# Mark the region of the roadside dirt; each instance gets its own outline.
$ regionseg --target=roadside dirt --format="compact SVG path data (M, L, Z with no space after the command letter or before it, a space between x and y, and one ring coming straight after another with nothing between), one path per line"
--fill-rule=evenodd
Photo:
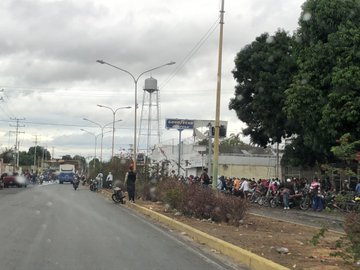
M287 267L291 269L307 269L316 270L325 269L329 270L344 269L360 269L352 265L345 264L341 257L336 257L329 255L335 251L336 242L343 234L332 232L325 232L325 238L320 238L320 243L316 246L312 245L310 241L320 230L315 228L277 220L269 218L256 216L248 213L239 227L230 226L226 224L219 224L206 220L202 220L175 215L175 212L167 210L163 204L137 200L136 203L189 225L213 236L224 240ZM277 249L282 247L286 248L290 251L286 254L279 253Z

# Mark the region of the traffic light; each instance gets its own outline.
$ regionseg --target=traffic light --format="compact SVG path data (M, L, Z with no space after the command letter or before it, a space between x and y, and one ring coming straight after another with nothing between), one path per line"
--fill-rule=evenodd
M227 131L225 126L224 125L220 125L219 130L219 137L226 137L226 131ZM215 134L215 127L213 127L211 128L212 132L212 136L216 135Z
M226 127L224 125L220 125L219 134L220 137L226 137Z

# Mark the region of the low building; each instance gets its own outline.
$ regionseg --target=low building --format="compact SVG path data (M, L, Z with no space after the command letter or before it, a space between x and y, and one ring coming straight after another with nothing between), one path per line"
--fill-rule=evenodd
M227 153L221 152L219 156L219 176L222 175L230 177L242 177L259 179L262 178L274 178L281 174L279 163L279 158L273 149L267 147L267 149L246 145L243 149L239 148L231 153ZM204 168L209 166L209 157L205 147L199 151L199 145L182 143L181 151L180 154L178 145L161 145L155 147L150 156L153 163L158 163L167 162L169 172L173 170L183 176L188 176L190 175L199 176Z

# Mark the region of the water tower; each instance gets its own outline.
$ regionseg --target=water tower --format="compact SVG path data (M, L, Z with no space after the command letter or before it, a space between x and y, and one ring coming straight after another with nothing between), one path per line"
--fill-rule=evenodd
M150 148L152 145L160 143L160 118L159 95L159 91L157 87L157 80L151 77L145 80L145 84L144 88L143 97L142 107L140 119L140 124L138 144L138 150L145 146L146 148L146 154L149 154Z

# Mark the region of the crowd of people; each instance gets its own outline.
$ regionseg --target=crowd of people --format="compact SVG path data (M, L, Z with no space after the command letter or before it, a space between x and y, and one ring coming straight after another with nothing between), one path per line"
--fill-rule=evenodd
M265 179L246 178L221 176L217 180L217 189L221 192L231 195L238 196L245 199L249 197L254 192L256 188L260 186L265 190L266 196L275 196L276 193L280 194L284 210L290 210L289 202L290 198L306 189L311 199L311 206L314 211L322 211L324 208L324 195L330 193L337 193L334 185L329 178L322 178L322 179L315 177L310 180L306 178L298 178L294 177L281 180L277 178ZM208 175L207 169L205 168L200 176L195 176L191 175L187 177L180 177L180 180L187 184L199 184L205 187L212 186L212 177ZM353 191L360 196L360 182ZM351 192L352 190L347 189L347 192Z

